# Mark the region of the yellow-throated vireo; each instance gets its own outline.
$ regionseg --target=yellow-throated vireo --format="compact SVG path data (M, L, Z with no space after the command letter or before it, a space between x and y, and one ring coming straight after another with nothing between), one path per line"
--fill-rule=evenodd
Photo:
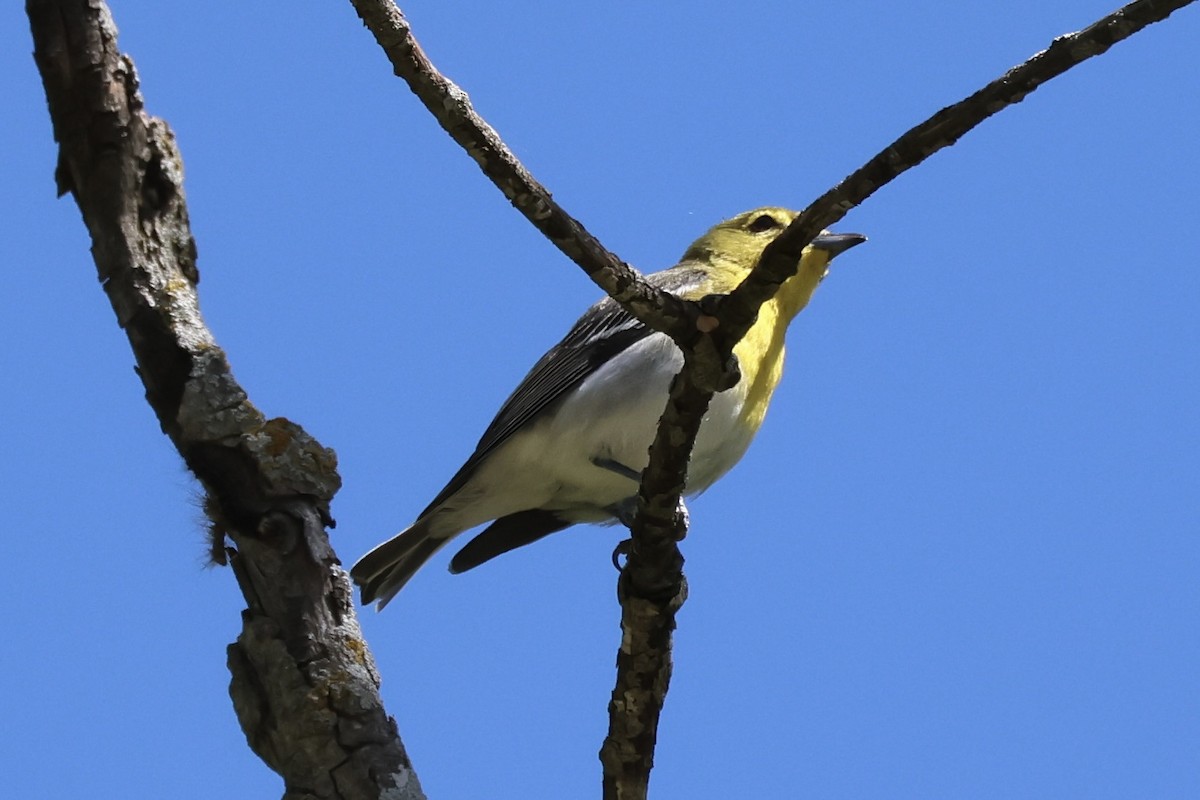
M468 460L409 528L367 553L351 570L365 604L377 600L381 610L429 558L454 537L485 522L492 522L452 558L449 571L457 573L579 522L631 521L640 479L672 379L682 366L682 354L668 336L650 329L607 297L588 309L562 340L536 363L498 412ZM835 255L866 240L863 235L822 233L803 251L797 271L762 308L755 323L734 349L741 377L734 386L715 395L700 428L690 462L685 495L703 492L740 460L760 426L783 368L785 328L807 303ZM729 293L747 276L765 249L798 214L792 210L769 207L748 211L716 225L688 248L677 266L646 276L649 283L686 299Z

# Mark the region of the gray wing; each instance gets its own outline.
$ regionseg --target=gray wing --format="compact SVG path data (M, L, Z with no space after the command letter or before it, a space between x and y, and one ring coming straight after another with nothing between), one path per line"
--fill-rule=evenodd
M464 486L481 462L514 434L534 420L553 404L617 354L650 335L654 332L623 309L612 298L605 298L587 310L561 341L542 356L505 402L479 441L474 452L445 487L421 514L425 515ZM660 288L677 293L694 286L703 278L703 273L696 268L677 267L647 276L647 280Z

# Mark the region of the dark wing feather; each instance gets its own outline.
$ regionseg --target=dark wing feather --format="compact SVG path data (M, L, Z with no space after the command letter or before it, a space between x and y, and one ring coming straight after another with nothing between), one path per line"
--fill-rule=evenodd
M609 297L590 307L577 321L565 337L538 361L505 402L481 438L474 452L446 486L421 514L427 514L464 486L480 463L497 448L613 357L654 332ZM677 267L647 276L647 280L660 288L677 293L695 286L703 277L703 272L695 268Z
M570 526L571 522L563 520L552 512L539 509L531 509L499 518L475 537L454 556L450 563L450 571L457 574L473 568L499 555L538 540Z

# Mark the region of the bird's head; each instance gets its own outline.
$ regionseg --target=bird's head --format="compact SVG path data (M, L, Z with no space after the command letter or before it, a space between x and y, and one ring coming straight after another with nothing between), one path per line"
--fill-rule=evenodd
M781 207L763 207L739 214L716 225L689 246L681 260L707 262L713 266L734 273L738 282L756 265L766 246L775 240L800 213ZM823 231L804 251L801 260L803 267L817 272L816 279L822 278L829 261L836 255L866 240L861 234L839 234Z

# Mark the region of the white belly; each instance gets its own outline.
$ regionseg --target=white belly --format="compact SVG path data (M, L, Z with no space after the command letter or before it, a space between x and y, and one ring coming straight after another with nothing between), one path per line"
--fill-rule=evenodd
M664 334L653 334L603 365L547 415L513 437L492 455L450 504L465 514L467 526L530 508L564 511L564 516L579 521L599 521L612 517L606 509L636 494L638 482L618 472L598 466L595 461L613 461L639 474L648 462L648 451L667 400L670 381L682 366L682 355ZM703 422L692 458L686 492L690 495L705 490L741 458L755 433L738 424L745 392L741 384L715 396Z

